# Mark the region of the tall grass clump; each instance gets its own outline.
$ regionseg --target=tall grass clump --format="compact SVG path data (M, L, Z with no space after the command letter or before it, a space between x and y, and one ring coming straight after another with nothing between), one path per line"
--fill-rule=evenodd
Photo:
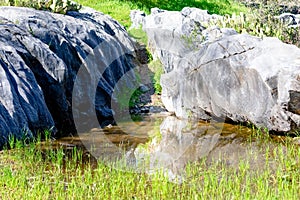
M300 32L299 27L294 27L290 26L285 22L277 17L280 13L280 5L275 2L277 1L267 1L267 4L260 4L259 8L252 8L251 12L238 14L226 15L220 20L217 23L218 26L225 28L233 28L239 33L246 33L263 38L264 37L276 37L284 42L289 44L293 44L300 47Z
M40 10L48 10L52 12L58 13L65 14L69 11L78 11L81 7L82 6L70 0L0 0L0 6L10 6L27 7L34 8Z

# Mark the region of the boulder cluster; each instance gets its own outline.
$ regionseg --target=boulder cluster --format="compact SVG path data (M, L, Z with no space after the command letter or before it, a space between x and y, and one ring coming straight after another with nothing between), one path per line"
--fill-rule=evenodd
M150 15L145 16L136 11L136 16L131 18L139 20L135 24L139 23L146 32L149 39L149 46L155 57L160 59L163 65L165 73L161 76L162 94L162 101L168 110L175 113L177 117L203 119L208 120L215 119L233 121L239 123L250 123L260 127L267 128L271 131L284 132L300 129L300 50L295 46L286 44L275 38L260 38L246 34L239 34L233 29L208 26L210 21L218 18L218 16L209 14L205 11L194 8L185 8L181 11L168 11L153 9Z

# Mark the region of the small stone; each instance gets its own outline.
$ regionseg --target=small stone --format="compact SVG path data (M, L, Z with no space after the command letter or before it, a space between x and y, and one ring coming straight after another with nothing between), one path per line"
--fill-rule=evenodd
M150 89L148 86L144 85L140 85L140 87L139 88L142 93L145 93L149 91Z

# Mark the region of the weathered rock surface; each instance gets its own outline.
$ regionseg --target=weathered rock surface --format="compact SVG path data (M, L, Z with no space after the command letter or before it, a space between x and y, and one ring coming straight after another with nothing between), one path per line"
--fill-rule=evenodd
M0 71L0 87L1 91L0 98L0 128L1 136L5 138L10 133L18 135L22 128L34 132L40 129L46 129L55 125L57 129L65 134L76 132L73 118L78 119L79 128L96 126L90 120L90 116L96 113L98 120L102 120L113 117L113 112L111 108L111 96L120 77L126 80L124 87L132 87L135 81L135 74L130 71L135 65L133 64L135 44L130 38L123 27L110 17L90 9L85 9L80 12L68 12L66 16L27 8L7 7L0 7L0 60L1 64ZM75 80L77 85L74 96L73 88ZM78 72L82 72L80 76L76 76Z
M299 103L300 83L300 51L297 47L285 44L275 38L266 38L262 39L245 34L237 34L233 29L220 29L216 27L205 28L210 20L215 20L218 16L213 16L204 11L193 8L185 8L180 12L156 11L144 18L142 25L149 38L149 44L155 56L163 62L165 74L161 76L162 94L162 100L168 110L183 118L194 117L202 119L209 119L216 117L224 120L228 119L238 122L250 122L258 126L266 127L270 130L277 131L289 131L300 127Z
M0 70L0 87L1 91L0 96L0 131L1 135L0 142L0 146L2 146L4 141L6 141L12 132L19 139L24 136L23 134L27 132L31 137L32 131L42 129L50 129L54 124L53 119L49 112L44 99L43 93L36 80L34 74L29 67L27 61L27 60L22 59L26 57L29 59L35 60L24 46L20 40L29 45L35 43L36 47L41 47L45 46L42 42L34 38L23 30L5 19L1 18L0 33L0 61L1 65ZM55 55L49 51L47 56L51 57L55 57ZM31 67L38 69L40 67L37 63Z

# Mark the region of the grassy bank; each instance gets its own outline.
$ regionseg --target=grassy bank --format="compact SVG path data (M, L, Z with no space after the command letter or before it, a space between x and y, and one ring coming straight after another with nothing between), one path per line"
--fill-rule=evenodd
M119 199L298 199L300 195L300 170L299 165L300 149L289 140L284 142L277 143L271 142L269 137L257 132L244 144L250 147L254 137L259 139L260 145L259 151L249 151L252 160L240 160L237 168L228 167L225 163L216 161L208 162L204 159L198 163L192 163L186 167L185 180L180 184L171 181L160 171L150 175L143 173L136 173L132 171L122 171L100 162L92 162L92 157L82 149L74 147L68 150L51 146L52 141L30 143L24 146L22 143L12 144L15 148L11 150L0 151L0 199ZM253 160L260 155L264 155L265 162L261 163L260 170L252 169L249 164Z
M208 10L209 12L219 14L229 14L243 12L247 10L244 6L231 0L209 0L211 1L203 0L185 0L181 1L175 0L177 1L155 0L139 0L135 1L125 0L110 0L112 1L104 0L75 0L80 4L91 7L97 10L110 15L117 20L123 25L127 28L131 26L129 25L131 24L129 15L131 10L135 9L139 9L145 11L146 13L150 13L150 9L154 7L158 7L162 9L171 10L180 10L187 6L191 7L195 7Z

